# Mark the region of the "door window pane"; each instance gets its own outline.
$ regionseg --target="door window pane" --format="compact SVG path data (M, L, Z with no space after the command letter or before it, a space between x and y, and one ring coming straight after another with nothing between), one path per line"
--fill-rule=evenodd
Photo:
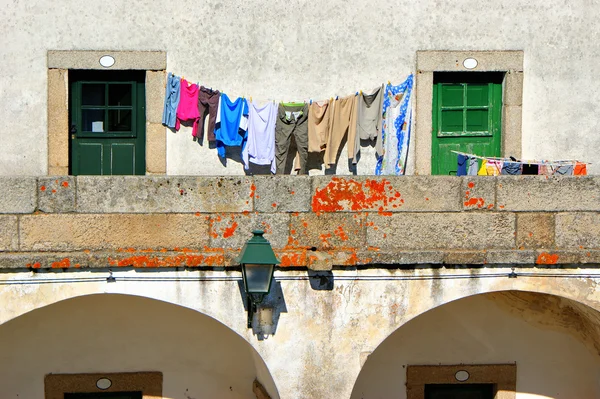
M482 110L466 110L467 116L467 131L472 132L488 132L488 112L487 108Z
M128 106L132 105L132 84L109 84L109 106Z
M467 87L467 106L488 106L489 100L488 98L489 88L487 84L485 85L469 84Z
M442 132L463 132L463 110L443 110L441 114L441 122L442 120L441 129Z
M105 116L105 110L87 109L82 109L82 131L87 132L105 132L104 122Z
M82 84L82 105L97 106L105 106L105 84Z
M116 132L127 132L132 130L132 110L108 110L109 118L109 131Z
M442 85L442 96L441 103L442 107L464 106L463 98L464 92L464 87L461 83L456 85Z

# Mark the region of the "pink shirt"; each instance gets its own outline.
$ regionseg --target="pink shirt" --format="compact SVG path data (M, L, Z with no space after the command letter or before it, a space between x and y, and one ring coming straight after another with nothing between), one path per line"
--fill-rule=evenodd
M199 114L198 104L199 86L196 84L189 85L187 81L182 79L180 87L180 99L177 110L177 119L175 129L179 130L181 121L193 120L193 127L192 134L195 138L197 135L198 124L200 115Z

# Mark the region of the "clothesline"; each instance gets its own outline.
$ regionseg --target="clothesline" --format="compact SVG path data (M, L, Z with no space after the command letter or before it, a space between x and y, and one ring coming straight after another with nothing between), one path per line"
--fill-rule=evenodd
M345 98L351 96L351 94L346 95L338 95L323 99L317 100L311 98L299 100L258 99L254 98L250 96L243 95L231 98L242 98L247 100L251 102L255 101L257 103L262 104L271 102L279 104L284 103L293 103L302 102L307 104L318 103L323 103L329 101L337 100L341 98ZM183 75L181 76L174 74L172 74L182 80L186 80L190 84L195 84L199 86L202 84L198 81L194 81L188 80ZM387 79L387 84L379 85L371 90L369 91L374 91L381 87L391 86L391 81ZM227 92L218 88L214 88L209 86L204 86L212 90L218 91L222 93ZM368 95L371 93L366 93L362 90L357 90L354 95L357 96L360 94L364 94Z
M514 160L510 158L480 156L472 154L459 151L452 150L450 151L459 155L463 155L472 158L499 161L517 163L532 165L560 166L570 165L574 165L578 163L584 163L590 165L590 162L583 162L575 160L556 160L552 161L522 160Z
M361 146L360 140L374 140L377 160L375 174L404 174L409 142L412 113L411 93L413 86L413 74L409 75L404 82L396 86L381 84L367 95L358 90L355 95L331 97L322 104L311 99L303 102L278 103L271 99L261 105L250 97L242 96L233 100L225 93L187 80L169 72L167 78L162 124L177 131L184 122L192 125L192 137L201 144L206 130L207 142L214 142L219 156L223 161L226 157L225 147L240 147L245 169L249 169L249 164L264 165L271 164L271 173L282 173L288 165L287 159L292 135L295 139L299 162L293 166L302 174L306 174L308 153L323 153L323 164L328 169L338 162L341 146L346 139L348 160L354 164L358 163ZM208 114L208 126L204 128Z

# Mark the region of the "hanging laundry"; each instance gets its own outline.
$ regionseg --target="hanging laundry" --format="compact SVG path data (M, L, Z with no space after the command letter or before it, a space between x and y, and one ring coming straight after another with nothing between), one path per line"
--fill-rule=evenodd
M249 111L247 101L241 97L232 102L226 94L222 93L220 97L215 128L215 136L218 155L223 158L225 157L225 146L242 146L242 151L247 137L248 119L248 113Z
M384 90L384 94L382 110L382 126L383 156L379 158L377 164L375 172L378 175L401 175L405 174L406 163L410 138L411 125L412 119L412 101L413 75L411 74L401 85L393 86L388 83Z
M198 97L199 121L198 123L197 136L194 137L199 137L199 141L202 142L204 134L204 128L206 116L208 113L207 140L211 142L215 142L215 133L214 133L220 95L220 91L211 89L201 86Z
M278 116L275 129L276 169L276 174L282 174L285 172L291 139L293 134L296 145L299 158L299 169L298 174L307 174L307 164L309 140L308 139L308 129L309 107L306 103L281 103L278 107Z
M457 158L457 171L456 175L459 176L463 176L467 175L467 164L469 159L470 158L465 155L461 154L459 154Z
M550 166L545 163L547 162L542 161L542 163L538 165L538 175L551 175L552 171Z
M522 175L538 175L538 164L536 163L522 163Z
M571 165L566 165L556 166L552 167L552 175L557 175L572 176L574 171L574 165L570 164Z
M177 119L175 129L179 131L181 122L192 121L193 125L192 136L196 138L197 134L199 115L198 104L199 86L196 84L191 84L182 78L180 85L180 98L177 110Z
M360 140L368 140L375 141L376 156L382 156L383 150L383 145L381 135L382 111L384 87L383 85L373 90L370 94L359 93L358 97L357 114L357 138L355 148L355 153L360 152Z
M521 175L522 171L521 170L521 163L519 162L513 162L505 161L502 167L501 171L501 175Z
M319 153L326 148L330 126L330 122L333 106L328 99L324 101L317 101L312 103L309 108L308 123L308 151L310 152Z
M176 117L179 102L180 100L180 78L176 76L169 72L167 77L166 88L162 121L163 125L173 129L176 127L177 119L177 115Z
M573 174L574 175L587 175L587 164L579 162L577 162L574 167Z
M242 151L242 159L245 165L245 169L249 169L249 162L259 165L271 165L271 171L274 175L276 171L275 152L275 129L278 113L278 106L270 101L262 106L254 102L248 103L248 118L247 141Z
M487 174L487 161L486 159L482 159L481 166L477 174L480 176L486 176Z
M352 159L352 163L357 163L355 148L357 116L356 108L358 97L355 95L345 97L336 99L333 103L333 110L327 143L325 150L324 160L326 168L336 163L337 155L344 138L347 138L347 143L348 159Z
M467 175L474 176L478 175L478 167L479 169L478 159L474 157L468 157Z

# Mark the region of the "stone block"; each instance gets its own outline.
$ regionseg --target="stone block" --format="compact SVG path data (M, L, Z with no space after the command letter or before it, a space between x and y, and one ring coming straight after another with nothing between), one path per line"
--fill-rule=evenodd
M483 249L479 251L446 251L444 254L443 263L447 265L481 265L486 263L486 253Z
M38 209L43 212L50 213L59 213L74 212L76 208L76 178L72 176L56 176L52 177L40 177L37 182L38 198Z
M554 248L554 215L546 213L518 213L517 216L516 244L517 248L526 249L549 248Z
M554 265L577 264L580 263L583 256L585 252L578 250L537 250L536 253L536 257L535 264L539 267L551 267Z
M454 51L440 50L432 51L429 50L425 51L417 51L416 57L417 71L464 71L468 70L463 66L463 61L468 58L475 58L478 62L478 66L472 71L505 71L510 70L519 71L523 71L524 52L521 50L497 51Z
M502 143L503 153L506 158L512 156L516 158L521 158L522 144L522 106L506 106L503 108L502 123Z
M496 203L495 198L496 184L494 179L486 176L466 176L462 178L462 194L461 201L463 210L494 210Z
M287 249L275 249L275 253L277 257L281 262L278 266L283 268L288 267L303 267L308 265L307 249L294 249L290 250L286 248Z
M312 213L291 214L290 231L290 237L289 242L291 246L303 248L315 248L319 250L344 249L350 249L357 250L365 247L365 234L364 215L360 214L340 213L328 213L320 215Z
M435 264L442 264L444 256L444 251L402 251L398 250L394 251L388 250L381 250L378 248L372 247L357 252L358 264L369 265L386 264L414 265Z
M589 212L577 212L575 213L560 213L555 216L555 241L557 248L565 250L570 249L589 249L600 248L600 214Z
M286 246L288 242L289 222L289 214L285 213L267 214L246 212L242 213L223 213L210 215L210 240L212 248L228 248L241 249L246 242L252 237L252 231L257 229L265 231L264 237L271 243L272 248L282 248Z
M523 72L510 71L505 74L504 89L503 104L506 106L521 106L523 102Z
M499 211L539 212L566 211L600 211L600 177L588 176L563 176L559 177L537 176L500 176L496 178L497 184L497 207Z
M165 70L167 62L166 51L128 51L106 50L50 50L47 55L48 68L75 69L90 69L103 70L107 69L99 63L99 59L105 55L110 55L115 59L115 63L110 69L117 70Z
M36 208L37 199L36 186L36 178L32 177L10 177L0 177L0 184L3 188L0 198L0 214L5 213L32 213Z
M431 175L432 122L433 82L433 72L424 72L419 70L416 74L415 85L416 86L415 95L416 107L417 111L415 117L414 130L415 134L413 135L415 146L415 173L418 175Z
M7 215L0 215L0 251L14 251L18 250L19 245L19 241L18 220L17 216Z
M47 123L48 135L48 166L50 175L64 175L68 174L69 155L69 146L68 93L68 71L65 69L48 69L48 97L47 109L48 119Z
M252 207L251 179L247 177L163 177L114 176L110 177L94 176L78 176L77 181L77 211L84 213L152 213L221 212L239 212L250 211Z
M147 71L145 84L146 86L146 121L152 124L161 124L164 103L166 79L165 70L159 71Z
M451 176L415 176L355 177L338 177L320 176L313 178L314 192L311 204L313 212L346 212L373 211L382 213L397 212L406 212L457 211L462 210L459 201L461 180Z
M166 174L166 156L167 152L166 143L166 128L159 123L147 123L146 140L146 169L149 174Z
M254 201L255 210L259 212L306 212L310 211L311 201L311 178L308 176L278 176L254 176L254 182L256 189Z
M529 264L533 264L536 258L536 253L531 250L487 250L486 253L486 263L489 264L516 265Z
M144 214L136 215L116 214L112 215L100 214L85 215L65 214L49 214L45 215L26 215L21 217L19 229L19 234L21 242L20 249L24 251L50 251L103 250L107 249L125 251L131 249L149 249L202 248L209 244L209 224L206 218L188 214Z
M372 214L367 215L367 246L389 249L414 250L447 250L512 249L515 245L515 219L514 214L485 212L479 213L472 212L468 213L400 213L387 216Z

